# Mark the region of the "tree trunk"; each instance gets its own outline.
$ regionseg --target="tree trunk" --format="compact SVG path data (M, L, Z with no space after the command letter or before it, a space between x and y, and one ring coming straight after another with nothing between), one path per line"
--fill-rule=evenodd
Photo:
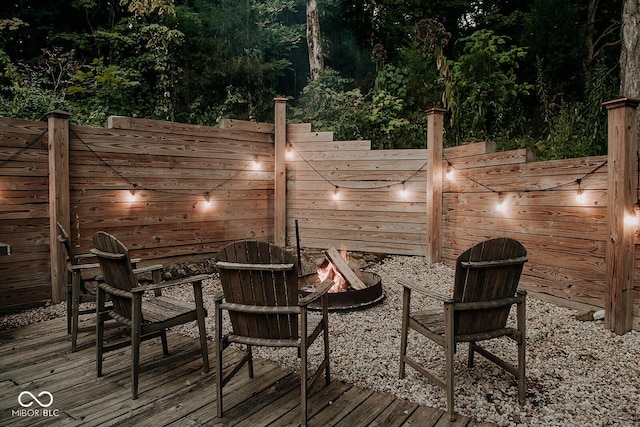
M622 15L622 23L621 30L622 42L620 62L620 76L621 80L620 95L632 99L640 99L640 2L637 0L624 0ZM640 113L637 116L637 124L638 135L640 135Z
M310 69L310 76L313 81L317 80L319 75L324 69L324 62L323 58L321 37L317 0L307 0L306 16L307 18L307 41Z
M629 98L640 99L640 3L636 0L625 0L623 5L621 34L622 38L622 43L620 63L621 69L620 73L621 81L621 95Z

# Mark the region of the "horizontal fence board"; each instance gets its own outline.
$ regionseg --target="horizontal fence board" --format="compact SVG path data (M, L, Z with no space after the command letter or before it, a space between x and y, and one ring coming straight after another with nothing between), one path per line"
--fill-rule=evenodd
M443 148L443 153L445 158L450 160L456 158L482 155L491 153L496 152L496 142L491 142L483 141L475 143Z
M308 133L312 132L312 125L309 123L287 123L286 126L287 135L291 137L293 133Z
M288 140L293 143L300 142L334 142L334 132L312 132L300 133L295 133L289 136Z
M290 149L294 152L298 151L305 155L311 152L342 151L363 151L367 152L371 150L371 141L369 140L330 141L299 141L295 139L295 136L289 136L288 141L291 145Z
M360 150L355 151L349 150L316 151L308 152L300 152L302 158L312 165L315 169L326 169L337 168L340 164L337 165L333 162L345 162L347 166L352 163L354 164L363 163L374 161L387 162L393 162L393 161L405 163L408 161L413 161L420 166L424 166L427 159L426 150L408 149L402 150L372 150L368 151ZM369 165L369 169L376 169L381 167L380 163L375 165ZM412 164L407 164L404 170L412 168ZM287 165L295 163L295 157L293 161L289 161Z
M471 168L484 168L516 164L532 162L534 156L531 150L525 149L519 149L502 152L495 152L469 157L459 158L449 161L454 169L462 171Z
M199 125L135 118L119 116L111 116L109 119L109 127L114 129L135 130L140 130L152 133L165 134L185 134L195 136L210 136L218 133L223 134L225 138L247 140L253 139L267 140L271 139L274 125L269 123L262 123L228 119L223 119L220 124L220 128Z

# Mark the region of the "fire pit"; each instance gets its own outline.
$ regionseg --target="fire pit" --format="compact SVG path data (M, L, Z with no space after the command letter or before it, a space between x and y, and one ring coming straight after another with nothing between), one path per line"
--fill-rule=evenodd
M382 289L381 279L379 275L369 272L358 272L359 275L367 287L363 289L355 289L349 288L346 290L328 293L328 303L330 311L343 311L367 308L380 302L384 299L384 293ZM309 275L300 277L298 282L301 293L305 296L313 292L314 288L319 282L318 274L314 273ZM320 301L316 300L309 307L316 310L321 309Z
M316 260L316 273L308 274L299 278L299 287L303 295L311 294L318 284L327 279L331 279L335 282L328 292L329 310L351 310L368 307L381 301L384 297L380 276L374 273L361 271L349 265L349 257L346 251L337 251L334 247L325 252L325 258ZM316 310L321 308L320 301L316 301L309 307Z

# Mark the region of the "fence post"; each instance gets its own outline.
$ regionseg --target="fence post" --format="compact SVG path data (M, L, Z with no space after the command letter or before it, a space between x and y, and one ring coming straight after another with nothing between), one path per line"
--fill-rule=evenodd
M635 236L636 226L633 206L638 199L636 187L638 148L636 125L636 111L639 101L626 98L620 98L603 103L608 112L608 189L607 211L609 236L606 251L606 280L607 286L605 298L605 327L620 335L630 331L632 326L633 289Z
M286 141L286 98L275 98L274 140L274 155L275 159L274 188L274 243L281 246L286 246Z
M447 110L440 108L432 108L427 111L428 118L427 139L426 217L426 242L425 255L427 263L436 263L441 261L441 234L442 212L442 189L443 183L442 176L443 142L443 128L444 116Z
M49 171L49 200L51 283L52 289L52 299L54 303L58 303L66 299L67 272L65 254L63 249L57 240L57 233L56 222L60 222L68 231L70 227L69 167L69 119L71 114L60 110L56 110L47 114L48 122L48 149Z

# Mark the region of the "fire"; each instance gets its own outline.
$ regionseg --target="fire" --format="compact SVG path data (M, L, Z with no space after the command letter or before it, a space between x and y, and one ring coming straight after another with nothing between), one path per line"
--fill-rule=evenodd
M347 290L348 284L347 280L343 276L336 268L333 263L326 259L323 259L321 263L317 264L317 273L319 281L321 282L328 279L332 279L334 281L334 285L329 290L329 292L342 292ZM340 255L345 262L349 262L347 250L341 250Z

